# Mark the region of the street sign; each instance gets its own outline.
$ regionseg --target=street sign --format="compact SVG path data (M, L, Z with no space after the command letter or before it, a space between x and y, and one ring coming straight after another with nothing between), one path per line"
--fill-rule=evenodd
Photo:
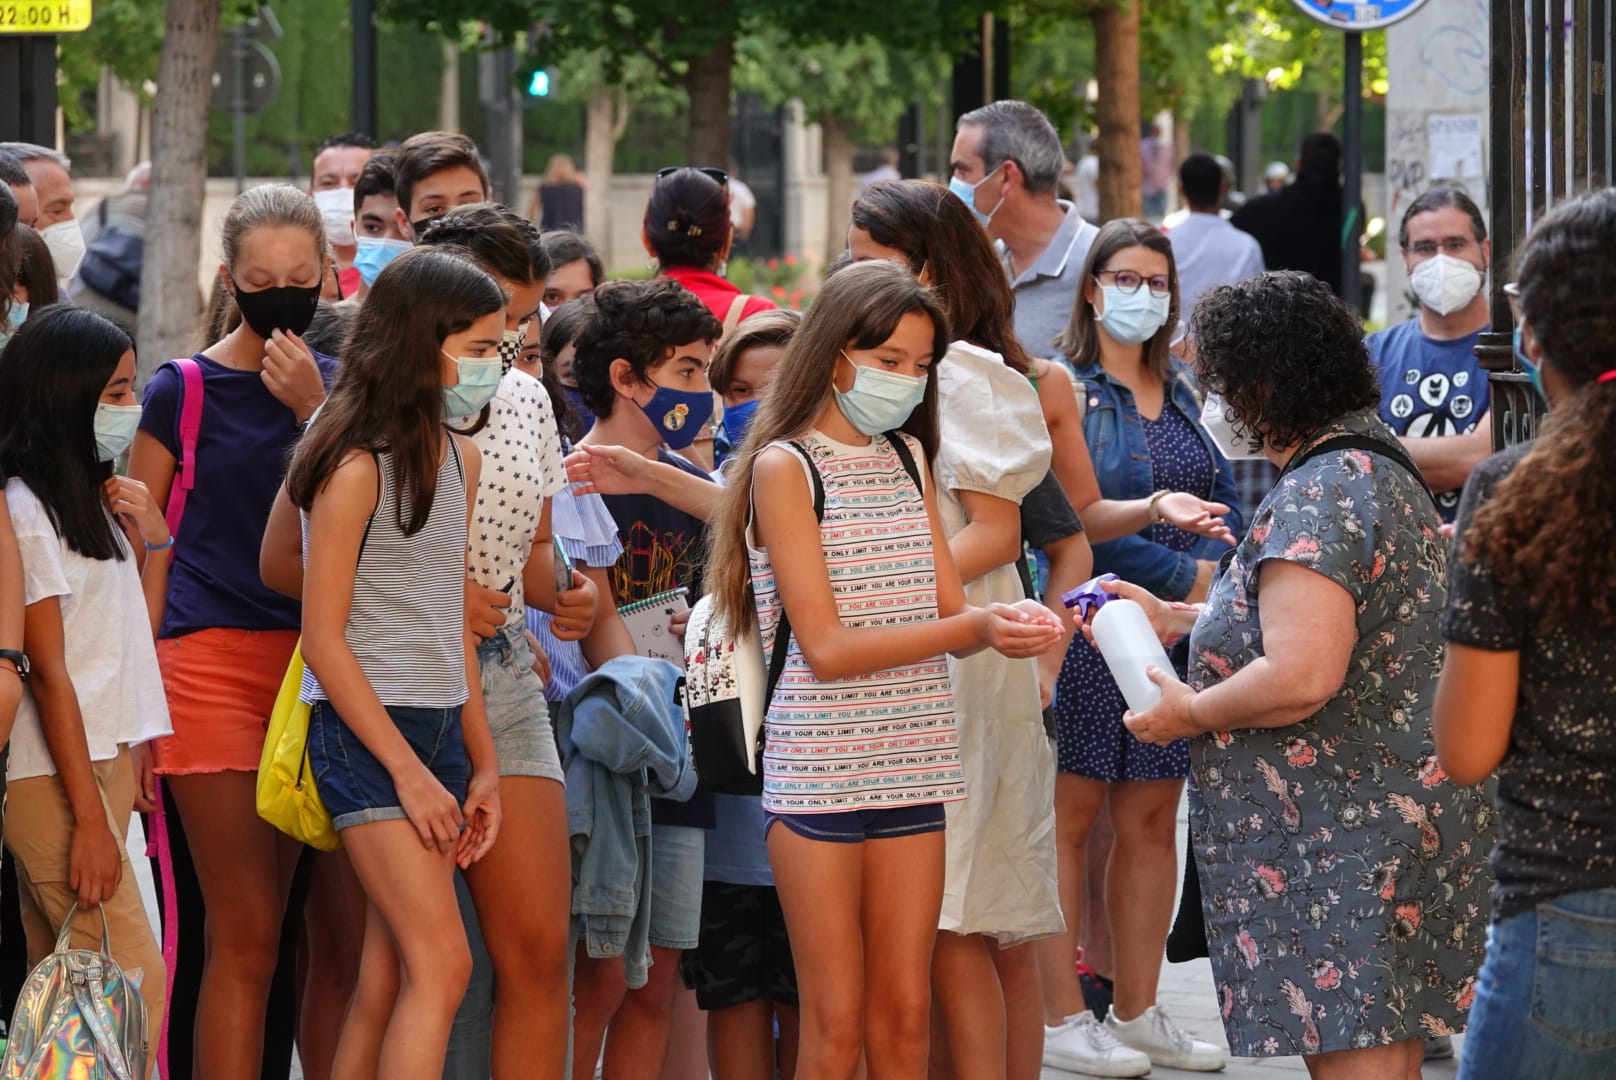
M82 32L90 27L92 20L92 0L0 0L0 34L57 34Z
M1354 2L1345 0L1292 0L1296 7L1315 20L1329 26L1346 31L1364 31L1380 29L1393 24L1411 15L1424 4L1427 0L1380 0L1374 3Z
M259 42L235 39L221 44L215 71L212 76L213 89L212 106L221 111L234 111L238 106L236 94L240 93L239 109L245 115L257 115L272 105L280 86L280 71L276 57Z

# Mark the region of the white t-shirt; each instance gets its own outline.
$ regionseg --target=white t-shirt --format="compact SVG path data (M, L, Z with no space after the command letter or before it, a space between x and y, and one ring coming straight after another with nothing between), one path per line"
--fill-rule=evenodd
M559 433L548 393L537 379L514 367L504 375L491 406L488 424L472 437L483 459L468 547L471 574L486 589L510 589L511 603L506 625L519 626L526 622L522 574L537 533L544 501L566 485ZM465 429L464 421L454 425Z
M14 478L6 484L6 499L23 562L25 605L58 596L63 624L65 660L81 711L91 761L116 758L120 745L133 745L173 732L158 668L150 620L135 559L120 529L113 530L125 559L95 560L77 553L59 536L44 506L22 480ZM33 693L26 686L10 742L9 781L53 775L57 772L45 742Z

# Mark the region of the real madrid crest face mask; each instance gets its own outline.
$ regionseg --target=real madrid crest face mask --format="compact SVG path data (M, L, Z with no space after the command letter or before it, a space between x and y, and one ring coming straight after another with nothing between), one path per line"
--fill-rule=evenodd
M710 421L714 408L711 390L686 391L660 385L651 400L640 407L671 449L679 450L690 446Z

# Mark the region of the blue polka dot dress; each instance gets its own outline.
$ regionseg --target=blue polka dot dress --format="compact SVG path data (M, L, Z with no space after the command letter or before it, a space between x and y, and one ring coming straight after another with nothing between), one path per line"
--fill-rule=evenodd
M1190 770L1187 739L1159 747L1139 741L1121 722L1127 704L1099 652L1079 636L1068 650L1058 681L1054 710L1057 732L1057 764L1059 771L1107 782L1184 778ZM1140 418L1151 463L1153 490L1210 492L1216 478L1216 465L1189 419L1168 403L1156 420ZM1176 552L1193 551L1199 537L1162 523L1148 529L1148 538ZM1174 659L1183 677L1182 660L1175 653ZM1107 568L1096 565L1096 574Z

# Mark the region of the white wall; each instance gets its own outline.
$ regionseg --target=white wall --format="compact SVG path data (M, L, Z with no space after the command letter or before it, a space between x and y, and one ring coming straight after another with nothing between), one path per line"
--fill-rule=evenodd
M1389 321L1400 321L1414 314L1405 299L1406 277L1396 246L1397 228L1407 204L1424 191L1439 185L1462 187L1487 213L1489 56L1488 49L1489 18L1486 0L1429 0L1414 16L1386 30L1389 87L1386 130L1386 199L1384 203L1389 236L1386 285ZM1473 122L1479 116L1479 136L1474 154L1454 153L1454 143L1445 143L1440 128ZM1438 128L1433 139L1433 117Z

